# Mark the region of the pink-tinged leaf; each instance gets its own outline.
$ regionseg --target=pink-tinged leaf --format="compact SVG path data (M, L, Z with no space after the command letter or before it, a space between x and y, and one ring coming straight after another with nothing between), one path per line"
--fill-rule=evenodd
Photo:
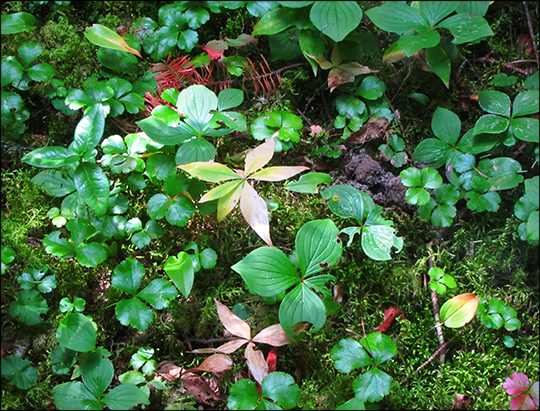
M212 182L219 182L227 180L234 180L241 179L242 177L226 166L222 164L213 162L193 162L188 164L180 165L178 167L193 176L205 181Z
M250 184L246 182L243 187L240 202L240 208L243 216L248 223L257 234L268 246L272 246L272 243L269 230L269 222L267 204L251 186Z
M208 191L199 201L201 203L217 199L225 196L233 191L237 188L242 184L242 180L235 180L223 184Z
M217 352L225 354L230 354L234 352L240 348L248 342L248 340L243 339L239 339L237 340L231 341L224 344L217 348Z
M445 326L452 328L459 328L471 321L477 310L479 302L478 297L471 293L465 293L456 296L444 303L440 310L440 317Z
M218 222L222 221L232 210L238 203L240 199L242 192L243 185L239 185L237 188L219 199L217 209L217 218ZM244 184L243 180L241 183Z
M203 48L209 55L212 61L219 58L223 56L224 52L224 51L228 49L228 45L226 41L222 40L212 40L207 43Z
M187 372L208 371L212 372L219 373L223 372L232 368L233 363L230 357L226 355L222 354L214 354L205 359L198 367L191 368L187 370Z
M90 42L98 46L110 49L129 52L141 58L139 51L129 46L124 39L115 32L108 28L99 24L94 24L93 26L85 29L84 35Z
M511 410L537 410L538 408L538 401L536 404L531 396L527 394L523 394L515 397L511 400L510 406Z
M253 377L258 383L262 385L262 380L267 376L269 372L267 363L262 352L258 350L254 350L254 343L249 343L245 351L245 356L249 371L250 371Z
M533 383L529 390L529 394L533 400L535 404L536 408L538 408L540 404L539 403L540 392L539 382L537 381Z
M273 156L275 147L275 136L280 132L276 132L273 136L264 143L260 145L246 154L245 165L244 169L245 171L245 175L248 176L266 165L270 161Z
M291 337L286 334L281 324L276 324L271 326L264 329L255 336L252 341L254 342L267 344L275 347L279 347L290 343L294 341Z
M515 395L520 394L526 392L529 388L530 382L528 376L522 373L514 373L507 378L503 384L503 387L508 395Z
M276 167L270 167L257 171L248 178L251 178L262 181L281 181L289 178L309 169L309 167L301 166L280 166Z
M251 337L251 329L249 325L244 321L236 315L229 309L215 299L214 300L220 320L226 329L232 334L239 337L249 340Z

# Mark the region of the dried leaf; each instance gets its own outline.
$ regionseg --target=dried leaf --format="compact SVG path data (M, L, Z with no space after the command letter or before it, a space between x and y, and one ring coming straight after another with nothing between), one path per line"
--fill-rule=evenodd
M349 62L338 66L331 69L328 78L328 85L331 92L340 85L346 83L350 82L354 82L355 76L362 74L368 74L366 73L376 72L376 70L371 70L368 66L363 66L356 62Z
M158 368L156 369L155 373L160 376L164 379L171 382L177 379L187 371L184 368L177 366L168 361L163 361L158 364Z
M221 397L219 395L219 390L217 389L217 385L213 384L215 388L212 388L207 380L196 374L192 373L185 373L181 378L183 382L184 387L188 393L194 396L197 402L202 403L207 405L211 405L211 400L221 401Z
M226 41L222 40L210 40L203 48L208 54L212 60L217 59L223 56L224 52L224 51L228 49L228 45Z
M249 340L251 337L251 329L249 325L244 321L237 316L229 309L215 299L214 300L220 320L226 329L233 335Z
M399 308L394 307L390 307L384 311L385 320L383 322L380 326L375 329L377 331L382 332L380 333L385 332L392 323L398 316L402 319L405 318L403 310Z
M456 393L455 396L453 403L455 409L464 409L466 408L474 402L472 398L469 395L465 394L460 394Z
M264 358L264 356L262 352L258 350L254 350L254 344L250 342L246 348L245 353L246 362L249 370L254 378L258 383L262 385L262 381L269 372L268 365Z
M287 179L296 175L304 171L309 170L309 167L303 166L277 166L273 167L268 167L254 173L249 177L262 181L281 181Z
M376 116L378 117L371 117L362 127L359 131L351 133L350 137L345 140L344 142L346 146L361 145L371 140L379 138L384 136L387 128L389 124L388 120L384 117Z
M267 344L276 347L286 345L294 341L292 338L287 335L280 324L276 324L271 326L264 329L255 336L252 341L254 342Z
M252 173L260 169L266 165L272 158L274 153L275 145L275 137L278 133L277 131L266 142L260 145L246 154L245 165L244 169L245 171L245 175L248 176Z
M232 368L233 363L230 357L226 355L222 354L213 354L205 359L198 367L191 368L187 370L187 372L208 371L218 373L223 372Z
M269 230L269 221L267 204L251 186L247 181L244 185L240 201L240 209L245 219L252 228L268 246L272 246L272 243Z
M222 345L216 349L216 352L219 352L225 354L229 354L234 352L248 342L248 340L244 339L238 339L240 340L236 340L228 342L227 343Z

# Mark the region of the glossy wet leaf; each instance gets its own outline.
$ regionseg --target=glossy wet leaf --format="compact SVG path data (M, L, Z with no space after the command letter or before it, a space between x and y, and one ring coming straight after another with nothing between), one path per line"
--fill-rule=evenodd
M336 42L342 41L345 37L359 25L362 19L363 12L356 2L352 1L342 1L338 2L332 1L316 1L310 11L310 20L316 28Z
M308 322L312 324L315 332L322 328L326 320L326 309L324 304L320 297L305 284L301 283L288 293L283 299L280 305L278 314L280 323L287 334L292 337L294 335L293 330L294 325L301 322Z
M20 13L7 14L1 16L1 34L3 35L14 34L22 32L34 30L36 27L34 26L36 19L32 14L24 12L18 12Z
M86 353L79 356L80 368L83 381L85 385L96 398L101 398L101 397L111 382L114 375L114 369L110 360L101 356L98 352L89 352L91 353Z
M246 379L241 379L231 386L227 403L227 408L234 410L254 410L257 406L260 397L256 387L256 382Z
M331 184L331 178L328 174L319 172L311 172L300 176L297 182L287 182L284 186L285 189L296 192L305 193L309 193L313 194L318 192L318 184Z
M122 410L129 409L139 404L150 404L148 397L139 387L129 384L123 384L118 386L117 386L111 390L102 398L102 402L112 410Z
M348 339L342 339L338 344L334 346L330 352L331 358L334 362L335 368L341 372L348 373L355 369L371 365L373 365L373 361L362 345L355 340L350 338Z
M76 409L85 410L103 410L102 406L99 400L95 398L85 385L81 382L76 381L72 382L68 382L57 385L53 389L53 397L55 405L61 410L72 410Z
M295 243L301 271L306 277L321 271L324 267L333 265L338 261L341 256L342 250L342 245L338 237L338 230L332 220L328 219L322 220L314 220L307 223L301 227L296 236Z
M55 168L77 163L80 159L78 154L67 148L56 146L52 146L50 147L43 147L32 151L22 157L21 161L33 166L43 168Z
M154 316L152 310L145 305L142 301L137 298L132 298L130 299L123 299L118 302L115 309L116 316L122 325L130 325L140 331L145 331L153 320Z
M443 324L450 328L458 328L463 326L472 320L478 307L479 301L478 297L471 293L465 293L456 296L444 303L440 310L440 317Z

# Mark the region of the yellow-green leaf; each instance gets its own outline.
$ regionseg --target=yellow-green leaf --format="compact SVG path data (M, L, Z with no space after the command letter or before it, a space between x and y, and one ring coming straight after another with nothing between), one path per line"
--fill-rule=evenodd
M272 137L265 142L246 154L245 165L245 175L248 176L252 173L255 172L263 167L270 161L273 156L275 147L275 137L278 133L277 131Z
M124 39L115 32L105 26L98 24L94 24L93 26L86 29L84 33L85 37L92 43L98 46L110 49L129 52L141 58L139 51L129 46Z
M238 187L219 199L217 209L217 216L218 222L222 221L232 210L236 205L239 201L242 193L242 185L239 185Z
M235 180L223 184L208 191L199 201L201 203L217 199L225 196L233 191L241 185L243 181L241 180Z
M226 166L222 164L213 162L195 162L177 166L191 175L205 181L212 182L219 182L234 179L241 179L242 177Z
M479 298L472 293L465 293L456 296L446 302L440 309L440 317L442 322L449 328L459 328L471 321L477 310L479 303Z
M280 167L269 167L262 170L258 171L249 177L262 181L281 181L287 179L296 175L310 168L303 166L282 166Z

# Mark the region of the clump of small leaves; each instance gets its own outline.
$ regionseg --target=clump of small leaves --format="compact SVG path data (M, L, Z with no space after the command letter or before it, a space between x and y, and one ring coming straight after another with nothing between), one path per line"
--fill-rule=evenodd
M440 294L444 294L448 288L456 288L457 285L453 277L445 273L442 269L437 267L433 267L428 271L428 275L434 279L429 282L429 287L433 290Z

